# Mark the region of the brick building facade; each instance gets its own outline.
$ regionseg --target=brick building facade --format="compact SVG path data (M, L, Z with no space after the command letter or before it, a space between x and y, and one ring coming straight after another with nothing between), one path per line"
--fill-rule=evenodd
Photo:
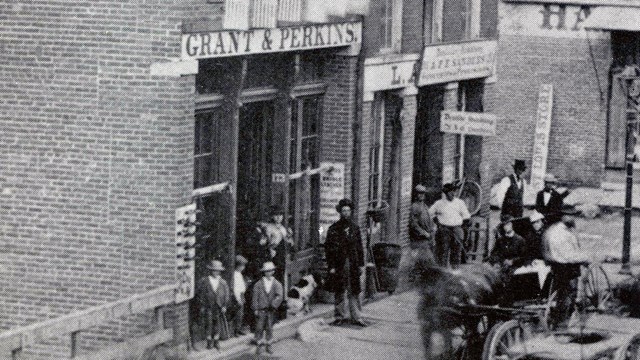
M569 2L549 1L504 1L500 3L500 31L495 113L500 116L499 138L505 141L498 149L498 168L495 180L509 171L514 158L526 159L529 165L533 161L536 127L536 116L540 86L547 83L553 87L551 126L548 141L548 154L546 170L567 183L575 185L599 186L605 177L605 169L618 169L624 166L626 127L621 116L615 114L617 108L616 101L619 84L613 78L613 70L620 55L615 54L612 47L613 38L610 33L584 29L584 23L597 8L615 3L606 0Z
M221 2L199 0L127 2L106 0L87 2L3 4L0 82L3 139L0 154L0 193L2 226L0 230L0 330L13 329L176 283L175 208L194 202L200 208L195 276L201 276L204 263L213 258L223 259L230 279L234 255L247 249L250 224L263 219L270 204L285 204L299 250L290 269L291 282L310 268L322 218L321 176L338 168L346 197L351 193L353 121L356 111L357 70L361 23L357 17L303 18L293 12L278 11L277 2L261 1L264 18L231 17ZM134 317L114 320L81 333L71 341L68 335L23 348L23 356L36 359L70 357L70 341L77 343L80 354L153 330L153 310ZM165 325L174 329L175 343L185 347L189 328L187 302L174 305L165 318ZM264 45L279 31L281 42ZM252 42L254 32L263 36L260 42Z

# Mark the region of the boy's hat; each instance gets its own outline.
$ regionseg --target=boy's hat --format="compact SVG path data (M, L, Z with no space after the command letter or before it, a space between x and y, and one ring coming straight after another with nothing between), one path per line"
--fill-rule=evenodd
M206 268L210 270L217 271L224 271L225 269L221 261L217 260L213 260L208 264L207 264Z
M241 255L236 255L235 260L236 265L246 265L248 262L248 260L244 257Z
M272 271L276 270L276 267L274 263L272 262L265 262L260 270L262 272Z
M537 221L540 221L544 219L544 215L534 210L529 216L529 220L532 224L533 223Z

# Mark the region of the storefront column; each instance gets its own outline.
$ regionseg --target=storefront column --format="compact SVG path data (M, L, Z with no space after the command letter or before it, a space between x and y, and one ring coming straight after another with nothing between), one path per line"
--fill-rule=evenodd
M442 158L443 164L442 183L444 184L452 181L456 179L456 169L459 165L457 161L456 154L458 146L458 136L455 134L447 133L443 133L443 154ZM443 103L443 110L448 110L457 111L458 99L458 82L453 82L446 85Z
M402 137L401 152L401 193L399 217L398 219L400 231L398 239L398 244L407 244L409 240L408 237L408 230L412 197L413 183L413 164L414 156L413 156L415 136L415 121L417 113L417 100L418 88L413 86L405 88L400 92L403 99L403 108L401 114Z
M228 232L228 239L225 243L228 249L222 253L226 255L222 260L226 269L234 269L235 264L236 228L237 182L238 156L240 111L241 105L240 98L247 72L247 58L240 60L233 64L233 68L228 70L229 86L224 93L225 97L223 104L224 114L221 119L221 132L228 135L228 141L224 141L220 143L221 164L220 171L220 178L230 183L229 209L227 221L229 225ZM226 271L227 281L232 279L232 271Z

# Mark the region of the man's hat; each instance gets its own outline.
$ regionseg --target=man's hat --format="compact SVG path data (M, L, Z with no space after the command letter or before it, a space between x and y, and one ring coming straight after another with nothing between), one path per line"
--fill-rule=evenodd
M426 187L420 184L414 188L414 191L417 193L426 193L427 190Z
M284 215L284 210L282 206L280 205L274 205L270 206L270 213L269 211L270 216L279 215Z
M236 265L245 265L249 262L248 261L244 256L240 255L236 255L235 260Z
M529 221L532 223L543 220L544 219L544 215L534 210L529 216Z
M513 168L516 170L525 170L527 167L525 161L525 160L520 159L516 159L514 162Z
M260 270L261 272L274 271L276 270L276 267L274 263L272 262L265 262Z
M217 260L213 260L208 264L207 264L206 268L213 271L224 271L225 269L221 261Z
M546 174L544 178L544 182L551 183L557 183L558 181L558 180L553 174L549 173L547 174Z
M442 192L446 194L447 193L453 191L455 191L458 187L457 185L450 183L445 183L442 188Z
M336 208L336 209L339 213L343 207L348 207L352 209L354 208L354 206L353 202L349 199L348 199L344 198L346 199L341 199L337 205Z

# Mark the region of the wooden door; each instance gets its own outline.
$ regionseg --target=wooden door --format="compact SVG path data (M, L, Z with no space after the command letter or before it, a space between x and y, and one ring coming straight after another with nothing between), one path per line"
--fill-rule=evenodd
M236 252L243 254L251 260L256 258L255 253L256 228L257 222L268 220L268 208L270 204L271 192L272 159L273 137L273 101L257 102L244 104L240 111L237 192L236 219ZM252 263L250 267L257 265Z

